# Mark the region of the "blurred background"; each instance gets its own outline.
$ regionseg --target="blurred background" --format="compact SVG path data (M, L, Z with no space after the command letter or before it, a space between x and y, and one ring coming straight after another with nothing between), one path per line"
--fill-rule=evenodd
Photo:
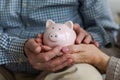
M114 19L116 22L117 23L120 25L120 0L108 0L108 2L112 11Z

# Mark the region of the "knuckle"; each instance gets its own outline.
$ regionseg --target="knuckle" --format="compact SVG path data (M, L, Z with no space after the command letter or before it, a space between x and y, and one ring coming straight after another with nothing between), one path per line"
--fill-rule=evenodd
M25 47L31 49L30 47L31 47L33 41L33 37L32 39L28 39L25 43Z
M36 53L40 53L41 49L39 46L36 46L33 51Z

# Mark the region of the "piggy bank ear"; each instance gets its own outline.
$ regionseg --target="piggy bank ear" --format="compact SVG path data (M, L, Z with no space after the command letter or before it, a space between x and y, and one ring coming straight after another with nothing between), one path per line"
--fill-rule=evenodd
M55 24L55 22L51 20L47 20L46 24L46 28L50 27L50 25Z
M68 21L64 24L66 25L71 29L73 29L73 22L72 21Z

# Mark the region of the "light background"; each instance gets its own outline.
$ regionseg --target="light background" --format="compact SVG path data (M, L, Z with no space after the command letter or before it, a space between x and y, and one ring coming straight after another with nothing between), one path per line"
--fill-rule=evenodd
M112 11L114 19L116 22L116 23L120 25L120 0L108 0L108 2ZM119 17L118 15L119 12Z
M120 0L108 0L108 1L110 4L110 6L113 12L120 12Z

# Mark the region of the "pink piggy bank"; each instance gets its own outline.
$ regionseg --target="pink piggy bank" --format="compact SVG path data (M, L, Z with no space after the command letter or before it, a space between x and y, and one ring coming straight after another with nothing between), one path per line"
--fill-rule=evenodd
M48 20L46 23L46 30L43 36L43 42L46 46L47 45L51 47L54 47L59 45L60 46L66 46L74 44L76 38L76 34L73 29L73 25L72 21L68 21L64 24L56 23L51 20Z
M65 22L67 23L62 24L53 22L52 20L48 20L46 23L46 30L43 36L43 43L51 47L54 47L58 45L61 46L66 46L71 45L75 43L76 35L76 34L73 29L73 23L70 21ZM89 64L83 63L77 63L79 64L75 64L70 67L67 69L63 71L55 73L57 72L52 72L47 75L44 80L103 80L101 75L99 71L96 68ZM37 80L41 79L39 75L38 78L35 80Z

